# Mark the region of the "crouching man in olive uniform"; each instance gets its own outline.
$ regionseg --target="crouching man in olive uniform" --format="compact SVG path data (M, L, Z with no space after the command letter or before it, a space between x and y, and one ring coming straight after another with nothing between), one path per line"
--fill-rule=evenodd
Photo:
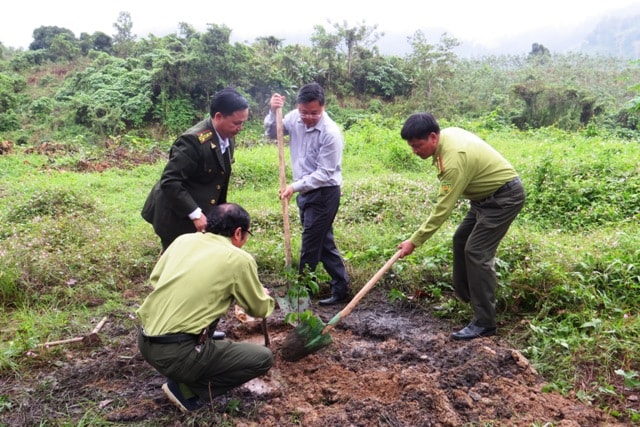
M215 397L267 372L273 364L273 355L269 348L259 345L211 338L219 318L225 314L234 301L252 316L262 318L269 316L274 308L274 301L259 281L256 262L250 254L241 249L250 236L250 216L242 207L231 203L213 206L207 215L207 228L205 233L192 233L179 236L162 255L151 273L149 281L154 288L137 311L142 325L138 339L139 350L147 362L169 379L162 387L169 398L184 412L198 409Z

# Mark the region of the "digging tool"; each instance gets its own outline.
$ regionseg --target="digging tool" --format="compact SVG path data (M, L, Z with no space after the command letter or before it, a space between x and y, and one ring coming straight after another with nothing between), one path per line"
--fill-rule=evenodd
M286 175L284 149L284 133L282 115L282 108L277 108L276 114L277 137L279 164L280 192L282 193L286 187ZM292 261L289 217L288 214L288 202L287 198L282 198L283 225L285 244L285 267L290 270Z
M286 189L286 174L284 150L284 132L282 116L282 108L276 108L277 139L279 159L280 193ZM310 308L310 301L308 297L292 296L287 292L283 297L275 296L278 306L286 313L302 312ZM283 225L285 244L285 268L290 271L292 262L291 245L290 228L288 210L288 199L282 198Z
M263 318L261 326L264 337L265 343L265 347L270 347L270 339L268 330L267 319L265 318Z
M329 333L335 326L338 322L351 313L354 308L360 301L380 279L386 272L400 257L402 251L398 250L375 274L362 288L350 302L326 324L320 319L314 316L310 316L302 319L298 326L287 336L282 346L282 358L288 361L296 361L329 345L332 341L331 337Z
M256 321L256 319L248 315L242 307L236 304L234 308L235 317L242 323L252 323ZM261 329L263 333L264 337L264 342L265 347L270 347L270 339L267 324L267 317L262 318L261 325Z
M102 328L107 321L107 317L105 315L101 320L91 332L91 333L87 335L63 340L46 342L40 346L44 348L48 348L53 346L80 342L86 346L91 346L100 344L101 341L98 333Z

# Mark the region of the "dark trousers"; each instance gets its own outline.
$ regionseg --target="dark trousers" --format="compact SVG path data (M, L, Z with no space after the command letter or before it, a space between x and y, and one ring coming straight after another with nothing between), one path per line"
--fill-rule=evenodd
M462 300L471 303L474 317L473 322L477 325L483 327L496 327L495 305L496 299L496 290L495 255L499 244L507 232L511 224L523 207L526 198L525 191L518 179L508 186L504 186L491 196L481 201L471 201L470 209L454 234L453 239L453 282L456 295Z
M193 226L193 221L188 218L185 219L176 217L174 221L173 227L169 230L165 230L163 234L160 234L156 231L160 238L162 246L162 252L166 251L166 250L173 241L183 234L194 233L197 231L194 225Z
M152 343L145 339L143 334L139 332L138 343L139 349L145 360L155 368L158 372L180 384L185 385L205 402L265 373L270 369L274 361L271 350L266 347L249 343L207 339L197 352L195 340L181 343L167 344Z
M299 268L299 274L304 274L305 268L312 272L316 270L317 265L320 261L331 278L331 292L336 295L345 296L349 290L349 277L343 260L335 244L333 232L333 223L339 207L341 191L339 186L330 186L317 189L297 196L297 202L301 223L303 228L301 246Z

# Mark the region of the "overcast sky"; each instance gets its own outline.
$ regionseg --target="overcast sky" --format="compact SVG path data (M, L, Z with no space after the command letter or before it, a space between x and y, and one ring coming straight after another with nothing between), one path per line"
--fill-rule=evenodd
M437 30L439 35L444 31L466 43L480 44L490 48L507 39L532 30L551 31L571 28L606 16L609 11L640 3L636 0L540 0L528 2L513 0L487 0L483 1L461 0L438 1L431 5L419 0L398 0L371 2L352 0L295 1L291 0L266 1L262 0L217 1L151 2L131 0L82 1L78 0L11 0L10 5L5 4L0 23L0 40L5 46L26 49L32 41L33 30L41 26L56 26L69 29L78 37L83 32L91 34L99 30L111 36L115 33L114 25L121 11L130 12L133 24L132 32L140 38L153 34L158 37L177 32L178 23L186 22L199 31L205 31L208 23L228 26L232 31L232 40L252 42L256 37L273 35L286 40L297 35L307 38L312 34L314 25L322 25L330 31L328 20L354 26L363 22L369 26L377 25L380 32L410 36L420 29L427 35Z

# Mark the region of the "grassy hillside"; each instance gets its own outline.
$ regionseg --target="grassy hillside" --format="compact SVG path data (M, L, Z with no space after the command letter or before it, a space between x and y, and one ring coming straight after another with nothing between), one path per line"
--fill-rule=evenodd
M639 329L640 237L638 144L595 132L571 133L550 129L522 132L507 128L491 130L482 123L441 123L472 129L505 155L520 173L529 195L527 204L500 247L496 266L499 274L499 327L516 348L521 349L549 381L548 386L622 413L626 394L638 392ZM0 322L0 370L3 375L18 375L33 362L27 352L41 342L84 333L89 322L106 314L117 317L125 328L136 326L132 315L145 280L159 253L160 245L151 228L139 215L143 201L165 164L164 154L150 162L140 162L168 149L170 143L147 143L102 150L62 147L52 151L30 152L19 149L0 157ZM406 238L428 217L436 192L436 172L430 161L419 160L399 137L401 122L370 116L346 131L343 201L335 226L336 241L346 258L355 288L362 286L395 251L397 244ZM280 202L277 197L278 182L277 147L257 133L246 132L237 153L229 199L245 206L252 215L254 236L244 248L255 255L265 285L286 281ZM468 319L468 308L451 298L451 236L467 207L462 200L452 217L430 241L394 267L395 273L379 284L389 291L390 303L423 307L442 306L438 314L456 324ZM300 237L297 211L293 202L289 212L295 261Z

